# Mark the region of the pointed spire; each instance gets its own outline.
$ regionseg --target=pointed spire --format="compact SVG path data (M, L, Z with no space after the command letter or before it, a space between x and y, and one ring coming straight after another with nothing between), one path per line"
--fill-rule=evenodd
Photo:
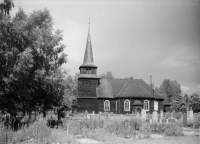
M92 47L90 33L90 19L89 17L89 21L88 25L89 23L88 34L86 46L84 58L82 67L83 66L95 66L94 63L93 58Z

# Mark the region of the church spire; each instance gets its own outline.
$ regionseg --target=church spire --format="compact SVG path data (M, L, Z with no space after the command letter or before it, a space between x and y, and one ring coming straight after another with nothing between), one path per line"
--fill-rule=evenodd
M82 66L95 66L94 63L92 49L91 39L90 34L90 17L89 19L89 23L88 34L86 46L84 58Z

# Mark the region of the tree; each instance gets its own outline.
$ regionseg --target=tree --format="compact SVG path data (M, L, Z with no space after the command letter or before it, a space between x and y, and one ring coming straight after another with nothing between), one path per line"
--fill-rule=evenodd
M187 93L186 95L185 93L184 98L185 102L188 110L189 107L189 100L190 98Z
M165 100L169 102L170 104L171 102L171 110L181 111L185 112L187 107L184 99L182 95L181 88L180 84L176 81L172 81L168 79L165 79L161 85L158 91L159 91L160 94L164 96Z
M197 93L193 93L190 97L189 102L189 106L192 107L193 111L196 113L200 112L200 95Z
M0 103L1 109L5 109L12 114L18 111L28 111L29 113L37 107L39 107L43 111L50 109L54 106L58 106L63 97L64 90L62 78L58 76L62 76L61 71L59 71L59 68L62 64L67 62L67 55L63 53L65 46L62 42L62 31L58 30L53 30L53 21L49 11L47 9L35 11L28 16L21 7L16 14L13 19L4 17L0 21L0 70L0 99L4 99Z
M105 74L103 73L99 76L102 78L113 79L114 78L112 74L113 73L109 71Z

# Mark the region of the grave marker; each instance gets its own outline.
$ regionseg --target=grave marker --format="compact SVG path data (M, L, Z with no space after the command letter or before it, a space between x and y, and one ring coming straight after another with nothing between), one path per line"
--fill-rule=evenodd
M160 113L160 119L163 119L163 110L161 110Z
M80 134L80 124L76 122L72 122L68 124L67 127L67 134L73 135Z
M185 112L183 115L183 126L185 127L189 126L187 124L187 114Z
M158 115L157 111L154 111L153 114L152 119L153 117L153 123L157 123L158 121Z

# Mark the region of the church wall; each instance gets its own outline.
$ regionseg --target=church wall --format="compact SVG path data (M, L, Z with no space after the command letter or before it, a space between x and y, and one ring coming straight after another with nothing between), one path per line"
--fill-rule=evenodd
M99 103L98 99L95 98L91 99L83 99L85 98L81 99L80 98L77 100L78 104L77 111L80 112L85 112L86 110L90 113L92 113L94 111L96 113L98 113L99 112L98 107L98 101Z
M89 97L94 97L92 98L96 97L96 88L98 85L98 79L79 79L78 82L78 97L82 98Z

